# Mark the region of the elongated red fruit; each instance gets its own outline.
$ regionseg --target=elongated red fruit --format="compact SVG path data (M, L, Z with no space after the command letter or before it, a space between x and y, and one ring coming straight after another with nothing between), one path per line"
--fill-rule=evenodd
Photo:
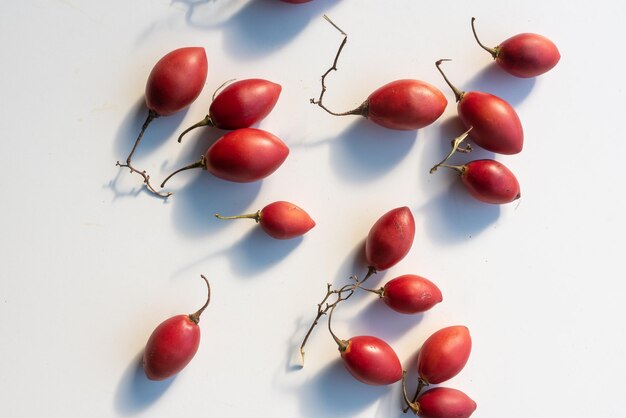
M197 168L203 168L217 177L230 181L244 183L258 181L270 175L280 167L289 154L289 148L277 137L268 132L253 128L244 128L229 132L214 142L200 160L177 170L172 173L160 184L163 188L167 181L179 172Z
M544 36L532 33L522 33L509 38L504 41L497 46L492 48L486 46L482 44L478 37L474 26L475 18L472 18L472 29L475 39L481 47L490 53L500 67L512 75L522 78L529 78L538 76L545 73L555 67L560 59L560 52L554 43Z
M177 140L181 142L183 136L193 129L204 126L212 126L220 129L231 130L249 127L265 118L273 109L280 95L282 87L278 84L262 79L246 79L233 82L227 86L215 96L210 106L209 111L205 118L183 131Z
M391 82L379 88L370 95L364 105L363 116L386 128L400 130L416 130L430 125L440 117L447 105L447 100L440 90L428 83L418 80L404 79Z
M292 203L284 201L277 201L269 204L255 213L242 215L230 216L223 216L215 214L217 218L225 220L246 218L255 220L267 234L276 239L291 239L303 235L315 226L315 221L310 217L308 213L296 205Z
M442 387L437 387L421 394L417 399L416 405L418 410L417 415L422 418L467 418L471 416L477 407L476 403L463 392L455 389Z
M369 232L366 240L365 247L366 258L369 266L377 271L386 270L401 261L408 253L413 243L415 232L415 225L413 216L409 208L405 206L391 210L378 219Z
M166 320L157 327L150 336L146 345L143 357L143 367L147 377L151 380L164 380L178 373L190 362L197 352L200 341L200 329L198 325L200 316L210 302L210 287L206 278L202 276L208 287L208 297L203 307L195 313L187 315L177 315Z
M234 182L253 182L267 177L280 167L289 154L289 148L277 137L268 132L253 128L244 128L227 133L215 142L206 152L206 169L217 177Z
M370 336L357 336L343 342L345 346L340 345L339 349L346 368L357 380L370 385L386 385L394 383L398 381L402 378L402 367L397 355L393 349L384 341L376 337Z
M397 277L391 280L384 285L381 296L386 304L392 309L400 313L409 314L413 314L423 312L432 308L433 306L442 301L442 295L440 290L434 283L420 276L410 274Z
M159 60L150 73L146 86L145 97L148 109L155 112L159 116L167 116L177 112L187 107L196 99L203 89L206 80L208 66L206 54L204 48L198 47L187 47L174 50Z
M483 202L493 204L504 204L509 203L520 198L521 195L519 182L513 173L505 166L497 161L490 159L484 159L480 160L475 160L461 166L457 166L441 165L444 167L450 168L455 170L460 174L462 182L473 197Z
M521 152L524 138L522 124L516 112L510 104L498 97L488 93L473 91L467 92L461 91L454 86L440 68L441 63L446 60L440 60L435 64L442 75L455 94L458 114L466 128L471 128L469 134L477 145L487 150L501 154L515 154Z
M440 330L431 335L424 343L418 354L417 365L418 374L423 381L428 384L438 384L448 380L455 376L463 369L470 355L472 343L468 328L464 326L451 326Z

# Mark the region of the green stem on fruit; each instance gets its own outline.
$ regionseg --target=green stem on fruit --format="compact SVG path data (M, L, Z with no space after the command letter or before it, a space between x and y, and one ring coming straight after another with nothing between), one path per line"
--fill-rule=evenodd
M402 385L403 391L403 395L405 402L408 405L402 410L405 414L410 408L416 416L419 412L419 404L417 401L417 399L421 393L424 388L429 385L426 381L421 378L418 379L418 385L415 394L411 402L409 401L406 390L406 371L403 370Z
M338 346L338 348L340 352L344 352L347 348L349 344L349 341L339 339L334 333L332 330L331 325L332 316L335 309L337 305L335 304L331 307L328 319L328 329L333 339L334 339Z
M449 59L441 59L435 62L435 64L438 70L441 74L443 77L445 81L452 90L455 96L456 102L458 102L463 98L464 92L460 90L455 86L451 83L445 74L441 69L440 66L442 62L447 61L452 61Z
M327 108L323 103L323 98L327 90L327 87L325 83L326 77L333 71L337 71L337 63L340 55L347 41L347 34L332 21L326 14L322 16L336 29L343 35L343 39L339 47L331 67L322 75L321 80L322 90L317 100L313 98L309 100L311 104L315 104L330 114L335 116L356 115L367 117L369 113L369 106L368 101L366 101L356 108L345 112L335 112Z
M148 115L134 144L126 160L125 164L120 163L120 161L116 161L116 166L129 168L131 173L137 173L142 177L147 188L150 192L159 197L166 198L173 193L161 193L155 189L150 183L150 177L145 170L139 170L135 168L132 164L132 158L147 128L153 120L160 116L153 110L149 110Z
M194 313L189 315L189 319L196 324L198 324L200 319L200 317L203 312L207 307L209 304L211 297L211 290L209 282L207 278L203 275L201 275L201 277L205 282L207 286L208 292L207 298L205 303L199 310Z
M222 220L243 219L253 219L258 223L260 222L261 216L261 212L260 210L255 213L241 215L229 216L223 216L219 214L214 214L215 217Z
M206 164L205 157L201 156L200 160L189 165L181 168L175 171L168 176L166 178L161 184L160 187L164 187L167 181L176 174L183 171L191 169L200 168L206 169Z
M469 134L473 127L471 127L462 134L451 141L451 150L447 156L439 163L434 166L429 170L431 174L437 171L438 167L443 166L450 158L456 151L463 152L469 152L473 149L470 144L467 144L465 148L460 148L461 144Z
M215 126L215 125L210 116L206 115L204 119L188 128L183 131L178 138L178 142L181 143L183 136L185 135L192 130L197 128L200 127L207 126L211 127Z
M471 25L473 34L479 46L491 54L494 59L498 58L499 50L497 47L495 48L488 47L483 44L479 39L476 32L475 27L475 23L476 18L472 16L471 21Z

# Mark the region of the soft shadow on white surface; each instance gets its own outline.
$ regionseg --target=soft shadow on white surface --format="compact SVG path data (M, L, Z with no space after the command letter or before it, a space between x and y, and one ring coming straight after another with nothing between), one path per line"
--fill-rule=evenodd
M400 338L408 332L420 324L424 317L424 313L416 314L402 314L394 311L385 304L383 300L376 295L368 292L363 292L362 297L373 299L361 311L354 315L354 320L359 328L368 329L378 337L393 345L394 341ZM431 309L436 309L436 306Z
M480 91L493 94L503 99L513 106L517 105L523 102L533 89L536 82L536 78L521 78L515 77L507 73L498 66L494 61L481 70L462 86L457 86L463 90L470 91Z
M175 2L185 4L188 8L185 19L190 26L201 29L213 29L223 31L224 51L240 59L248 60L261 57L278 49L287 44L303 30L312 19L317 19L339 0L318 0L303 4L295 5L273 0L252 0L247 2L240 9L235 12L231 9L223 8L219 1L200 1L179 0Z
M135 415L144 411L157 402L159 398L163 395L175 380L177 376L161 381L150 381L145 375L142 364L143 350L135 356L121 378L116 392L114 401L116 410L120 415L129 416Z
M300 416L305 418L336 417L352 416L369 407L390 391L390 386L374 386L366 385L356 380L345 368L337 350L338 358L306 382L306 387L296 393L300 402Z

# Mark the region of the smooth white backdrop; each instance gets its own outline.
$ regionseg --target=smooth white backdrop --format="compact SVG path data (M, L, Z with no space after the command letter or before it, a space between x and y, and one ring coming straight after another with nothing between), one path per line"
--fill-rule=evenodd
M623 377L626 367L624 235L626 231L622 128L626 96L623 81L626 4L621 0L545 2L317 0L298 6L271 0L167 1L24 0L1 5L0 36L2 43L0 181L2 193L0 285L0 416L175 417L179 416L321 418L401 417L400 386L371 388L353 380L339 363L336 347L322 324L308 343L306 367L299 369L297 349L327 283L344 284L351 274L365 274L361 245L371 225L384 212L405 204L413 210L418 230L408 258L371 281L379 285L400 274L412 273L426 276L441 287L445 301L421 316L399 316L366 293L354 298L335 312L334 329L341 338L370 333L388 340L414 378L416 352L429 334L447 325L467 324L475 345L466 369L445 385L462 389L479 404L475 417L623 417ZM292 153L277 173L259 183L242 185L217 180L205 172L186 172L170 182L174 194L166 203L144 192L139 178L113 165L127 155L147 112L143 104L144 83L154 63L169 50L188 45L204 46L209 60L209 76L203 94L187 111L152 122L134 159L158 180L177 167L196 159L221 132L199 129L178 144L176 134L205 115L213 91L226 80L259 77L280 83L284 89L274 112L258 126L284 139ZM427 172L447 151L449 140L461 132L452 95L433 65L438 58L451 58L444 68L458 87L494 92L516 106L527 136L522 154L496 157L515 172L522 186L522 199L501 207L480 204L469 198L453 172ZM321 75L330 65L342 36L320 17L326 13L350 35L336 72L328 77L327 105L340 111L355 107L380 85L399 78L420 78L441 88L450 103L437 123L418 132L391 132L357 117L334 118L307 102L319 94ZM194 312L206 296L200 273L212 280L213 300L201 320L202 342L195 360L173 380L157 383L146 381L139 363L143 346L155 325L174 314ZM474 41L469 27L474 15L483 42L493 45L519 32L542 32L559 46L563 59L553 71L534 80L515 79L500 71ZM289 200L305 208L318 223L303 239L281 242L266 237L252 222L218 222L211 214L252 212L275 200ZM477 150L470 156L455 156L455 163L492 154Z

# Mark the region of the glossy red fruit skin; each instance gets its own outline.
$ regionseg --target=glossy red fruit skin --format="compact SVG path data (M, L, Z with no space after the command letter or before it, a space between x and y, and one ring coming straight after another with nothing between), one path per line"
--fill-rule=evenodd
M447 100L442 92L434 86L422 81L410 79L404 79L391 82L381 87L368 96L367 103L367 112L366 117L379 125L390 129L401 130L414 130L422 128L431 124L440 117L447 105Z
M147 108L160 116L167 116L175 113L189 106L200 94L206 81L208 69L207 57L203 47L187 47L174 50L167 54L155 64L148 78L145 91L145 97Z
M391 210L378 219L369 232L365 244L365 252L368 265L378 271L386 270L401 261L408 253L413 243L415 232L415 224L413 216L409 208L405 206Z
M407 314L416 314L430 309L436 304L441 302L443 298L440 290L434 283L420 276L410 274L397 277L384 284L382 297L384 302L392 309L397 312Z
M282 88L280 85L263 79L247 79L234 82L226 87L216 96L209 109L209 116L212 122L217 128L229 130L249 127L265 118L273 109L280 95Z
M272 237L276 239L290 239L303 235L316 225L314 220L310 217L308 213L296 205L292 203L284 201L277 201L266 206L261 210L259 223L265 232Z
M341 352L341 356L348 371L358 380L369 385L386 385L394 383L398 381L402 378L402 367L397 355L393 349L384 341L376 337L370 336L358 336L350 339L346 349Z
M514 174L505 166L497 161L489 159L471 161L464 165L463 172L461 178L465 186L473 197L483 202L493 204L502 204L509 203L521 197L520 187L519 183Z
M164 380L178 373L192 360L198 349L200 341L200 327L190 319L189 315L182 314L172 317L163 322L153 331L146 345L143 357L143 366L147 377L151 380Z
M455 389L442 387L438 387L427 391L420 395L417 400L419 407L419 411L417 415L422 418L467 418L471 416L477 407L476 403L463 392Z
M553 68L560 61L560 54L555 44L550 40L542 35L530 33L523 33L514 36L506 40L495 48L496 61L499 66L509 73L517 77L524 78L529 78L541 75Z
M485 149L496 153L508 155L520 153L522 149L524 137L522 125L518 115L511 105L497 96L488 93L472 91L464 93L458 103L457 108L459 117L467 129L472 128L470 135L477 145Z
M418 354L417 365L418 375L429 384L438 384L448 380L455 376L463 369L470 355L472 343L469 331L466 326L451 326L440 330L431 335L424 343Z
M289 148L277 137L265 131L254 128L244 128L227 133L216 141L207 151L205 155L206 169L214 175L225 180L242 183L258 181L272 174L285 160L289 153Z

